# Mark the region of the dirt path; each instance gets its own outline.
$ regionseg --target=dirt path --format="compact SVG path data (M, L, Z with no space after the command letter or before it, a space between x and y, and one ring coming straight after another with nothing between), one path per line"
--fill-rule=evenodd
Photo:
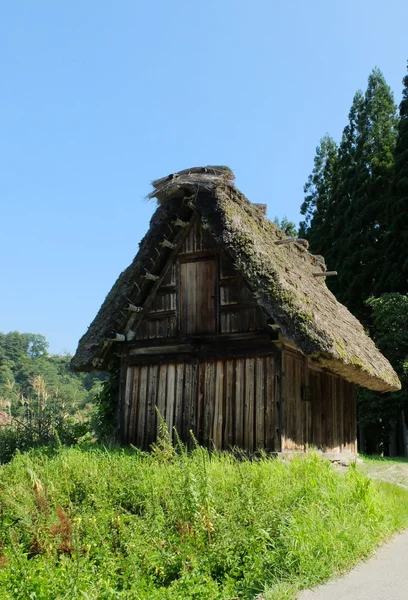
M306 590L300 594L299 600L404 600L408 599L408 531L405 531L383 546L366 562L360 564L345 576L334 580L313 590Z

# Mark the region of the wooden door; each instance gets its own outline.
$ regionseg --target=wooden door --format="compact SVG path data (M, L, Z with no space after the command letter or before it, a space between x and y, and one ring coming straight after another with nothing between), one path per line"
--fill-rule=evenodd
M180 316L180 334L216 333L216 297L217 265L215 257L210 259L193 261L180 263L179 277L180 279L180 298L179 302Z

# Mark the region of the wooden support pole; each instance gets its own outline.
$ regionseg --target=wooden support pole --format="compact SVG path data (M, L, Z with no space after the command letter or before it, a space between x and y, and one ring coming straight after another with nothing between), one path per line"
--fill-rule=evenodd
M288 237L290 238L285 238L280 240L274 241L275 245L280 245L292 243L299 241L297 237Z
M118 333L114 331L111 331L108 339L112 341L122 342L126 341L126 336L123 334Z
M145 269L146 273L143 277L148 280L155 281L156 281L160 278L159 277L158 275L155 275L147 271L147 269Z
M321 272L315 272L314 271L313 276L318 277L335 276L338 274L337 271L325 271Z
M281 245L293 243L296 243L306 248L307 249L309 245L307 240L303 239L304 238L292 237L288 237L290 238L285 238L280 240L274 241L275 245Z
M135 304L129 303L127 307L124 309L133 312L141 312L143 311L143 307L134 305Z
M174 249L176 246L176 244L172 243L166 238L159 244L163 247L170 248L170 249Z

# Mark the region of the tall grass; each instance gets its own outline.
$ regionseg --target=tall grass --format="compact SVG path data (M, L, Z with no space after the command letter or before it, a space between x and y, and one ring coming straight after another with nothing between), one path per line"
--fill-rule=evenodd
M0 599L115 599L205 599L293 598L297 589L322 582L369 553L379 541L408 523L408 493L393 486L372 482L352 467L344 476L336 473L328 463L313 455L286 461L264 457L252 462L225 454L214 455L199 447L188 454L182 447L177 452L166 442L149 454L133 450L61 448L48 458L38 450L17 457L0 469Z

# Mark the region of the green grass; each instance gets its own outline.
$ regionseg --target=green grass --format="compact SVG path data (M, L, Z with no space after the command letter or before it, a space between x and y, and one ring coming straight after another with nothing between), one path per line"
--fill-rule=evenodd
M407 489L408 491L408 458L398 457L362 456L363 462L359 467L360 470L372 478L396 484Z
M191 453L174 451L165 444L150 455L134 450L107 450L99 447L62 449L48 456L38 451L16 456L11 463L0 468L0 599L26 600L67 599L187 600L246 599L260 597L270 600L295 598L298 589L318 584L346 569L370 552L380 541L408 524L408 492L389 484L373 482L353 467L345 474L339 474L326 462L313 455L286 461L264 457L256 461L240 460L229 455L212 455L199 447Z

